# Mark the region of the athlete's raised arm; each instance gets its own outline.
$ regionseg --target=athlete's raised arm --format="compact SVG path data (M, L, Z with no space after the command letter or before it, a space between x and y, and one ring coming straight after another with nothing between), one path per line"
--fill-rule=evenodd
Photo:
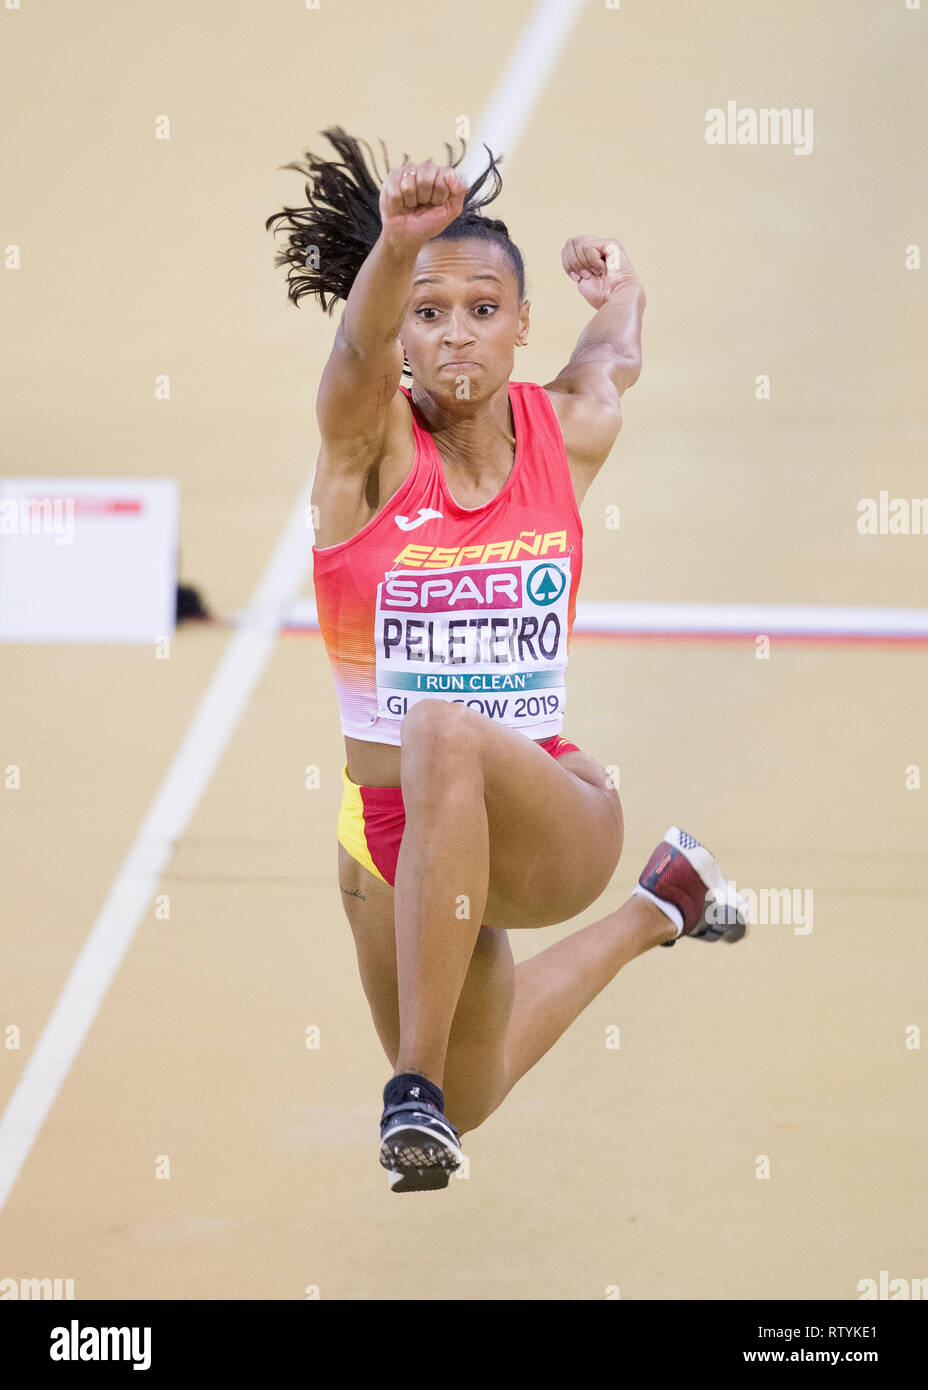
M583 330L567 364L544 389L557 396L558 410L568 450L573 461L587 464L594 474L605 460L622 425L620 396L637 381L642 367L641 328L646 295L620 240L587 236L569 239L562 250L562 266L596 313Z
M562 262L566 273L577 283L579 291L597 312L581 333L568 363L555 379L562 390L580 391L601 385L607 378L619 396L637 381L641 368L641 324L646 301L644 291L621 241L586 236L569 239L562 250Z
M460 215L468 186L449 169L429 160L421 164L407 163L389 172L380 194L381 233L353 283L317 393L316 413L326 452L349 467L355 459L363 465L382 442L391 401L396 397L403 364L403 350L398 336L411 298L413 273L420 249Z

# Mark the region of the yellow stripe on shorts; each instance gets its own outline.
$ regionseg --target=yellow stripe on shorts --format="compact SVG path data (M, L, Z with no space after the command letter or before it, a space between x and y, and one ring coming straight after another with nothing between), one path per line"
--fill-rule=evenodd
M373 861L366 840L363 803L359 786L349 779L346 762L342 770L344 789L337 822L337 839L357 862L383 881L388 882Z

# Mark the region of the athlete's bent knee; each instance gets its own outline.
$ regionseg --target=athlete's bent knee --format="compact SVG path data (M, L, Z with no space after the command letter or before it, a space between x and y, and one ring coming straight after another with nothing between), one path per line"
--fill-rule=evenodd
M401 746L406 749L427 747L430 757L445 751L459 754L472 752L478 732L476 720L480 717L460 705L434 698L428 698L415 703L405 716L400 727Z

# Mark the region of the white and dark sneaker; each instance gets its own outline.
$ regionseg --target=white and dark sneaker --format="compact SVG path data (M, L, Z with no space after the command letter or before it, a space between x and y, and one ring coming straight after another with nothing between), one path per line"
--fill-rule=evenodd
M387 1169L391 1188L395 1192L433 1190L447 1187L450 1176L464 1162L458 1131L438 1107L428 1102L408 1101L384 1108L381 1123L380 1163Z
M683 926L676 939L661 944L672 947L681 934L710 942L720 940L732 943L744 937L750 921L749 901L723 875L715 857L695 837L673 825L652 854L639 878L640 887L676 907L683 919Z

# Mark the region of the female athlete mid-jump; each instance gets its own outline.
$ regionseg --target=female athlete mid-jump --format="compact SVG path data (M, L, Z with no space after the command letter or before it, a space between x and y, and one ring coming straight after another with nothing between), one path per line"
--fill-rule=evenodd
M337 832L339 884L373 1021L395 1075L384 1086L380 1157L395 1192L442 1188L463 1159L459 1136L481 1124L623 966L652 946L671 945L679 935L734 942L746 933L747 907L707 849L676 826L665 833L624 906L516 966L506 932L561 923L587 909L609 884L623 848L620 798L603 765L561 737L567 655L582 561L581 500L613 447L621 425L620 395L638 380L644 292L618 239L572 236L562 250L562 265L594 312L560 374L544 386L511 380L516 345L525 345L530 324L523 261L504 224L478 212L502 189L495 158L470 189L453 173L457 163L405 162L374 182L357 140L335 127L323 132L342 157L286 166L308 175L306 209L286 209L266 222L291 233L275 264L290 264L288 296L347 301L316 398L321 441L314 484L314 583L319 622L334 676L347 755ZM491 173L496 185L482 200L476 196Z

